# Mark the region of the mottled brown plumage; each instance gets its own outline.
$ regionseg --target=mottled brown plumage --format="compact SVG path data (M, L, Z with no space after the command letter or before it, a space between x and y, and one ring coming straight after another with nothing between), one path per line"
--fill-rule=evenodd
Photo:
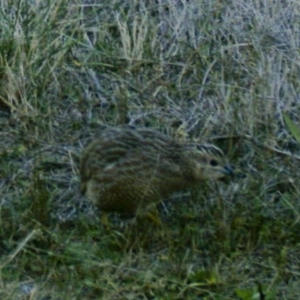
M105 212L116 212L126 215L135 215L141 211L146 211L150 206L163 200L173 193L184 188L194 187L202 181L209 179L218 179L232 173L232 169L225 163L221 150L212 145L201 145L193 143L180 144L159 132L145 128L135 128L128 126L108 128L102 132L99 137L89 144L84 150L82 154L80 170L82 192L86 194L87 198Z

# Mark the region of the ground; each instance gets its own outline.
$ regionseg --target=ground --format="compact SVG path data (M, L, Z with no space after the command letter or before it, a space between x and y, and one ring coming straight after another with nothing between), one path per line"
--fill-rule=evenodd
M0 247L0 299L66 300L71 299L203 299L207 300L300 299L300 208L298 179L300 170L300 117L299 49L300 3L293 1L261 1L174 0L156 1L87 0L33 1L1 1L0 74ZM111 229L101 226L100 213L79 192L78 164L82 148L106 126L128 124L154 128L174 137L215 143L225 152L232 165L243 175L226 182L207 182L199 189L178 193L158 206L163 226L158 226L142 218L130 225L121 228L118 216L110 215Z

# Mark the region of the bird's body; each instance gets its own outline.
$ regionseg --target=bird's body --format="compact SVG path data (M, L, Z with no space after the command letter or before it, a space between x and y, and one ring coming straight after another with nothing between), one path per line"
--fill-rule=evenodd
M102 132L99 137L89 144L82 153L80 170L81 178L81 188L89 200L95 204L104 212L117 212L129 216L135 215L141 211L146 211L148 207L161 201L173 193L182 189L196 186L202 181L208 179L218 179L233 171L224 162L221 150L212 145L199 145L195 143L180 144L159 132L145 128L135 128L128 126L121 126L107 129Z

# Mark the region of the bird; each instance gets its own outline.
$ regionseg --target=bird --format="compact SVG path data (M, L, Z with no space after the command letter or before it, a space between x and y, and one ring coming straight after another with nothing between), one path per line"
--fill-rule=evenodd
M228 164L222 151L217 147L211 144L203 144L192 142L179 143L174 139L156 130L144 127L124 126L113 126L103 130L100 134L83 149L80 162L81 191L87 198L91 202L97 206L103 214L103 224L107 224L107 213L117 213L126 218L133 218L140 215L145 215L159 203L174 193L183 189L197 187L203 180L218 180L234 173L233 168Z

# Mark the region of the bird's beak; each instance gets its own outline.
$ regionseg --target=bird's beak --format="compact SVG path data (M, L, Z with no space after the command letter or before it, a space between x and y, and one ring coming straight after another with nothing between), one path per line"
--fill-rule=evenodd
M227 165L227 166L224 167L222 172L224 175L233 176L235 175L235 173L232 167Z

